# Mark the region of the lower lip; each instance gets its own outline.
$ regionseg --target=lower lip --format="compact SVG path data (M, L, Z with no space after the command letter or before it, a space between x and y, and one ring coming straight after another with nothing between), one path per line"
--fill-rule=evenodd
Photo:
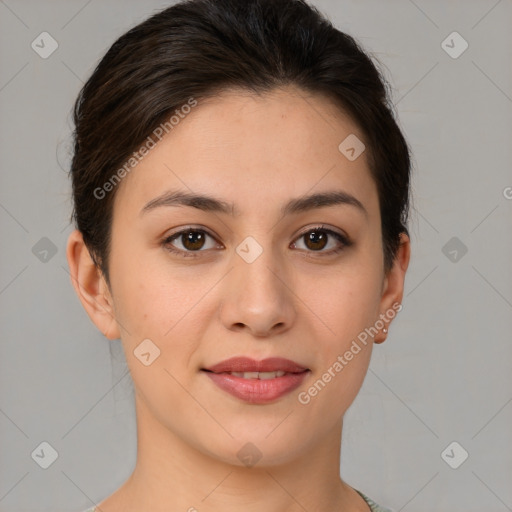
M203 372L220 388L234 396L246 402L254 404L265 404L273 401L289 393L298 387L309 373L309 370L301 373L292 373L270 379L261 380L259 379L247 379L224 373L216 373L205 371Z

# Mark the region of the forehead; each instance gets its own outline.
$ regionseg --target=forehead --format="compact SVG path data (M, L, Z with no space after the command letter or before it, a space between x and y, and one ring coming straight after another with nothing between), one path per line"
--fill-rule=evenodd
M288 198L331 188L340 188L356 196L371 210L377 198L375 185L369 172L366 151L352 162L340 151L339 146L349 136L364 140L362 131L342 110L327 98L290 87L259 95L241 90L230 90L200 101L156 144L121 182L116 194L115 207L134 217L148 201L170 189L181 189L186 192L211 193L235 203L237 212L241 214L255 208L261 212L262 206L285 202Z

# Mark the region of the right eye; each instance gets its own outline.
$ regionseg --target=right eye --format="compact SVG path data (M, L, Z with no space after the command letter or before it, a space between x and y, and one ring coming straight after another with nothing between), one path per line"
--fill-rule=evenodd
M197 255L192 253L203 252L206 250L214 248L216 244L211 242L208 247L208 238L215 242L215 238L203 229L193 228L188 228L177 232L167 237L162 241L162 245L171 252L186 257L196 257ZM176 247L177 242L182 247Z

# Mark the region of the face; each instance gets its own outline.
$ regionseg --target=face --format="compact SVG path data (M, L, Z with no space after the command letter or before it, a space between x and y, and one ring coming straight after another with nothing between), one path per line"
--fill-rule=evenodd
M236 453L247 442L254 443L269 463L293 459L334 430L359 390L368 367L372 346L372 337L361 335L401 298L401 281L391 290L384 270L377 188L370 174L365 152L351 162L337 147L351 133L364 140L363 134L353 122L325 98L283 88L262 96L232 91L200 103L155 146L121 182L116 193L109 264L113 313L136 389L137 412L204 453L232 464L242 465ZM297 388L279 396L235 396L217 385L204 369L237 355L259 360L277 357L290 359L308 371L295 380ZM185 204L170 200L154 202L166 194L180 193L214 198ZM336 201L306 201L310 195L338 193Z

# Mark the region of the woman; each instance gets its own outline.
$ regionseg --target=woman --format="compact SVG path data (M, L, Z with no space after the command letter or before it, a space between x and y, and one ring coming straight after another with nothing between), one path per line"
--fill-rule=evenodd
M190 0L157 13L119 38L105 55L81 91L75 106L75 145L71 171L76 229L69 237L67 251L73 286L92 321L108 339L121 339L134 385L137 422L137 465L128 480L94 509L98 512L185 511L386 511L360 490L354 489L339 477L343 416L359 391L367 371L374 343L384 342L391 321L399 310L411 248L407 228L410 170L409 148L391 112L383 79L368 56L351 37L335 29L315 8L300 0Z

